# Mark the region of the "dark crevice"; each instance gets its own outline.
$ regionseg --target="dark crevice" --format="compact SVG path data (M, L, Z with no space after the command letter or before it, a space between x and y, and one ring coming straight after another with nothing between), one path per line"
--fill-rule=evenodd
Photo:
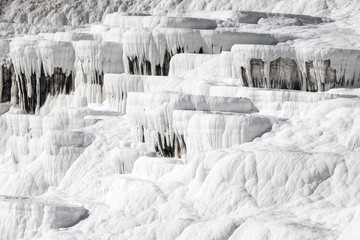
M241 67L242 84L244 87L249 87L249 83L248 78L246 73L246 69L243 67Z
M325 75L324 78L325 82L321 83L321 91L325 91L334 87L335 87L336 81L336 70L331 68L330 65L331 65L331 61L329 60L325 60L323 66Z
M73 83L72 80L72 76L71 72L68 77L63 73L62 68L54 68L54 73L50 76L46 75L44 71L43 67L41 67L41 72L39 78L39 80L35 73L31 75L30 79L26 79L24 72L19 76L18 76L15 88L12 88L11 93L11 100L15 102L18 99L12 99L15 98L14 93L17 92L18 87L20 95L19 98L20 106L28 113L35 113L36 107L42 107L46 101L48 95L54 96L60 94L69 94L72 90ZM103 78L103 74L96 73L96 81L100 84L102 84ZM31 89L31 94L28 93L29 89Z
M318 91L317 78L315 72L314 66L312 61L310 61L305 63L306 67L306 91L313 92L314 92Z
M13 79L14 73L14 69L12 64L4 64L2 67L2 76L3 82L2 95L1 102L7 102L11 101L11 92Z
M252 78L252 85L253 87L262 88L267 88L267 81L264 72L264 61L260 59L251 59L250 64L250 71Z
M138 56L131 57L127 57L129 74L138 75L151 75L164 76L168 76L170 65L170 61L172 57L176 54L185 53L184 47L178 47L175 51L175 52L170 51L165 51L165 53L163 59L163 64L159 64L155 65L155 70L153 73L152 64L149 60L144 58L145 59L139 60ZM194 53L203 53L203 48L201 47L198 52L195 51Z

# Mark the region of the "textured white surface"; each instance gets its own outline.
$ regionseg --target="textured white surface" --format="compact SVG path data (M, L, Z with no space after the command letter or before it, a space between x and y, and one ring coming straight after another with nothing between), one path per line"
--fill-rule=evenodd
M2 211L0 218L0 234L3 239L30 239L40 237L42 229L56 229L69 227L79 222L87 214L87 210L80 206L72 206L72 205L55 202L47 202L35 199L23 197L0 196L0 204Z
M274 89L242 88L240 80L241 66L247 67L250 55L270 62L279 57L293 58L304 74L303 61L314 61L315 72L322 72L321 61L330 59L337 75L358 79L359 19L359 3L355 0L282 1L278 0L182 1L77 1L50 0L34 3L14 0L5 8L5 21L0 23L0 32L6 34L18 32L61 31L86 23L99 22L109 12L130 11L143 13L118 13L108 16L104 22L67 32L18 36L14 41L1 40L0 56L5 57L10 50L16 72L23 72L28 79L43 64L45 72L51 73L57 65L67 72L75 70L75 92L68 96L51 96L36 115L27 115L20 109L5 103L0 104L0 194L11 196L0 197L0 239L11 239L293 239L357 239L359 234L360 150L360 88L338 88L319 93ZM165 51L176 53L183 47L186 54L175 55L169 64L172 77L119 74L126 71L126 57L138 57L141 62L151 61L152 73L156 64L163 63ZM329 18L319 25L318 18L233 11L234 10L264 11L315 15ZM166 150L180 143L181 158L159 157L159 146ZM219 19L216 30L198 30L214 24L214 20L195 20L190 17ZM275 46L232 45L236 43L260 43L283 42ZM212 56L193 54L202 48L205 53L218 53ZM165 17L148 16L148 12ZM186 141L186 155L182 145Z

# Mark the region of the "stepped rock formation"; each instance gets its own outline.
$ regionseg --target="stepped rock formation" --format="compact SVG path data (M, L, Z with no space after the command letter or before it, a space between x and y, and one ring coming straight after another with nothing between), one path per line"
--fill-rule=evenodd
M355 239L359 236L360 150L360 58L359 3L355 0L288 0L174 1L170 0L132 1L102 0L75 1L61 0L14 0L0 2L0 206L0 239L275 239Z

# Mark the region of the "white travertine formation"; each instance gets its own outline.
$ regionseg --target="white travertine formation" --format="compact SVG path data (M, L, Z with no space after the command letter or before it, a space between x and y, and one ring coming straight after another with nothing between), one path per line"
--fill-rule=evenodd
M50 0L44 1L22 0L2 0L0 10L0 58L0 125L0 239L147 239L176 240L241 239L255 240L310 239L349 240L358 239L360 218L360 113L359 34L360 6L357 0L201 0L174 1L154 0L72 0ZM77 29L78 24L97 22ZM34 35L11 36L26 32Z
M186 110L195 114L199 111L217 112L238 113L249 113L255 111L250 100L243 98L215 97L196 95L185 94L170 92L162 92L158 93L129 93L127 100L127 114L132 122L137 126L138 132L138 139L145 142L150 150L158 150L163 156L177 156L184 155L186 151L187 132L178 131L175 117L174 110ZM249 136L239 136L239 140L236 143L252 140L253 136L249 128ZM266 130L270 127L266 124ZM180 123L185 120L179 119ZM181 129L185 129L182 124ZM258 131L263 132L263 130Z
M71 165L92 141L93 137L91 134L78 130L87 126L91 126L98 121L95 119L89 119L63 118L52 116L24 115L19 114L7 114L6 117L8 139L6 145L6 147L14 165L19 171L9 183L2 186L1 191L8 194L25 195L32 195L41 193L46 190L49 186L57 186ZM28 173L34 177L28 179L26 184L21 183L21 177L25 178ZM19 184L18 188L12 188L10 184L16 185ZM35 171L30 171L33 167ZM34 181L36 178L40 179Z
M0 207L2 211L0 215L0 234L3 239L32 239L41 236L41 231L48 229L53 229L66 228L78 223L78 222L87 217L88 211L82 206L53 202L48 202L34 198L5 196L0 196Z
M184 139L186 144L187 156L190 159L200 152L203 151L228 148L252 141L266 132L271 131L273 125L279 121L272 117L258 115L240 114L230 114L207 112L192 113L192 111L183 118L184 114L179 111L174 113L173 118L174 126L177 126L179 120L181 124L180 132L177 132L177 128L174 127L176 135L184 135ZM184 130L184 124L188 125ZM189 118L189 114L194 114Z

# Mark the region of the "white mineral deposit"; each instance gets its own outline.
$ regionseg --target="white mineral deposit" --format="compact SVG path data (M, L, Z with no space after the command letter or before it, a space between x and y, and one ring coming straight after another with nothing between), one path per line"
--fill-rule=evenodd
M86 0L0 0L0 240L99 240L227 240L313 240L331 239L360 240L360 0Z

